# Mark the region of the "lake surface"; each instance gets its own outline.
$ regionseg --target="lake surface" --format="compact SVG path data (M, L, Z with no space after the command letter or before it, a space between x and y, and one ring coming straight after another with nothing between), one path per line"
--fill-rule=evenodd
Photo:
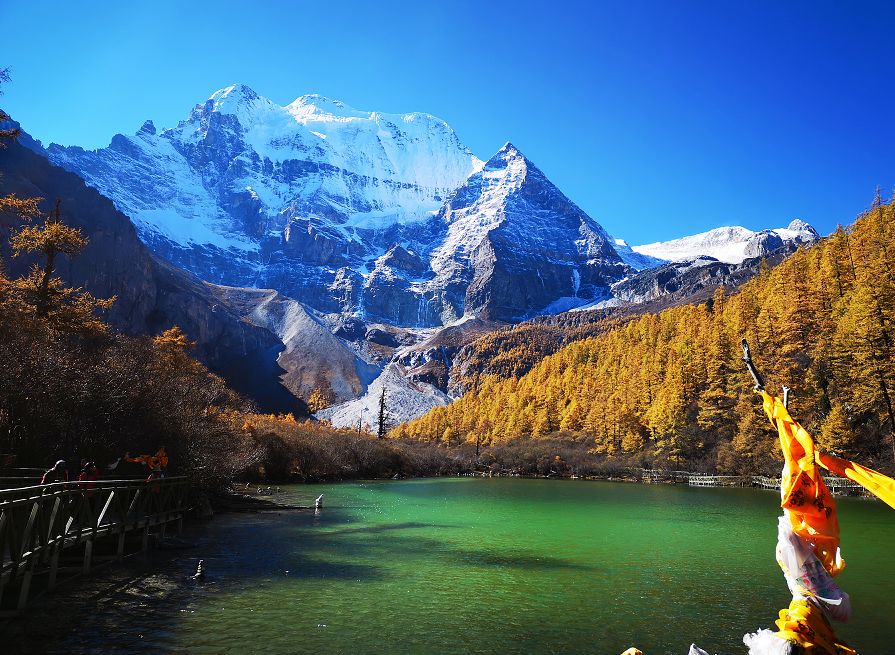
M463 478L287 487L277 501L305 505L324 492L326 506L319 515L308 512L219 516L191 536L199 545L170 562L163 582L141 577L144 585L159 587L155 601L134 593L97 600L77 618L79 629L53 647L59 652L320 653L505 653L572 653L617 654L634 644L648 654L685 654L692 641L712 653L744 653L742 634L770 626L789 598L774 555L778 494L748 489L714 489L583 481ZM895 541L895 512L881 503L842 497L839 502L843 553L848 565L838 582L852 595L854 618L838 632L862 653L895 652L892 545ZM206 561L207 579L202 585L186 580L200 557Z

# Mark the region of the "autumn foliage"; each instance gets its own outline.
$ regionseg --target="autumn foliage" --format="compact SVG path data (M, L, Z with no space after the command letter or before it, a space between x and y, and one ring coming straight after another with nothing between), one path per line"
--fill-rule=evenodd
M741 363L740 339L747 338L771 388L792 387L791 411L816 436L821 447L891 468L893 459L893 385L895 381L895 345L892 322L895 317L895 207L877 198L872 208L847 229L841 228L814 247L802 248L776 268L766 270L731 296L720 289L708 303L680 307L641 317L598 336L567 345L520 376L487 376L475 381L473 390L448 407L439 408L394 430L392 435L442 443L447 441L494 444L567 435L590 441L595 454L639 464L695 468L731 473L755 473L777 469L775 440Z
M80 233L64 224L58 203L48 216L15 230L12 239L13 253L39 252L43 259L27 275L13 280L0 273L0 412L0 451L15 454L20 465L42 466L61 457L76 462L83 458L108 463L126 453L154 452L164 444L171 458L171 474L190 473L198 487L217 488L251 464L258 452L253 443L232 429L232 414L248 409L247 403L229 390L223 381L189 356L190 341L175 327L154 338L118 335L102 320L102 313L115 299L97 299L81 289L72 288L54 274L52 263L56 256L75 257L87 242Z

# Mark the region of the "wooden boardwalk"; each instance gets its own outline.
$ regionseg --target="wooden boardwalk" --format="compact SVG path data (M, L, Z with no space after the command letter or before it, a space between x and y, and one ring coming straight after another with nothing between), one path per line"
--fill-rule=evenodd
M753 476L747 476L709 475L691 474L688 479L689 486L708 487L750 487L755 486Z
M752 487L775 490L780 490L780 477L714 475L694 473L685 471L657 469L631 469L632 474L638 475L643 483L685 483L690 486L701 487ZM835 495L870 496L870 494L854 481L836 476L824 476L823 479L831 493Z
M689 486L712 487L755 487L776 490L780 490L780 478L772 478L764 476L725 476L692 474L688 481ZM833 495L868 495L866 491L858 484L850 480L832 476L823 476L824 482Z
M38 579L43 590L50 590L62 579L86 573L99 562L120 559L130 551L147 549L151 530L163 538L168 525L172 523L179 534L187 507L188 480L184 476L150 481L138 480L115 480L86 483L70 482L0 490L0 613L18 612L25 608Z

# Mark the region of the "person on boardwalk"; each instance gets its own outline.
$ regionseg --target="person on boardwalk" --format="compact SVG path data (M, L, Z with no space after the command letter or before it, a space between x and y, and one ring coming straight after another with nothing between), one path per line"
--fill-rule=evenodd
M96 482L99 478L99 470L94 462L89 461L84 464L78 478L79 486L83 492L92 510L94 501Z
M82 489L88 490L87 496L91 495L90 490L95 489L95 483L99 477L99 470L93 461L87 461L82 468L82 469L77 480L83 484L79 485Z
M46 471L43 475L40 482L41 485L51 484L59 482L69 482L69 476L65 460L58 460L53 467Z

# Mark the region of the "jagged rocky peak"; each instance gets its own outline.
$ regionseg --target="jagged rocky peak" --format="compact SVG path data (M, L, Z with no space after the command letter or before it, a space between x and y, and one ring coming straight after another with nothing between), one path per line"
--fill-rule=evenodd
M793 233L790 235L783 234L784 237L789 236L791 240L801 242L811 242L820 238L820 236L813 226L800 219L795 219L790 222L787 228L776 230L781 233L786 232Z
M630 271L621 260L605 230L570 200L512 143L507 143L450 196L437 217L449 227L445 239L434 251L431 259L437 287L447 290L447 301L458 315L475 314L498 320L515 320L535 313L557 309L557 301L565 308L584 304L607 294L609 285Z
M138 131L137 135L143 135L154 136L157 132L154 124L152 120L146 120Z

